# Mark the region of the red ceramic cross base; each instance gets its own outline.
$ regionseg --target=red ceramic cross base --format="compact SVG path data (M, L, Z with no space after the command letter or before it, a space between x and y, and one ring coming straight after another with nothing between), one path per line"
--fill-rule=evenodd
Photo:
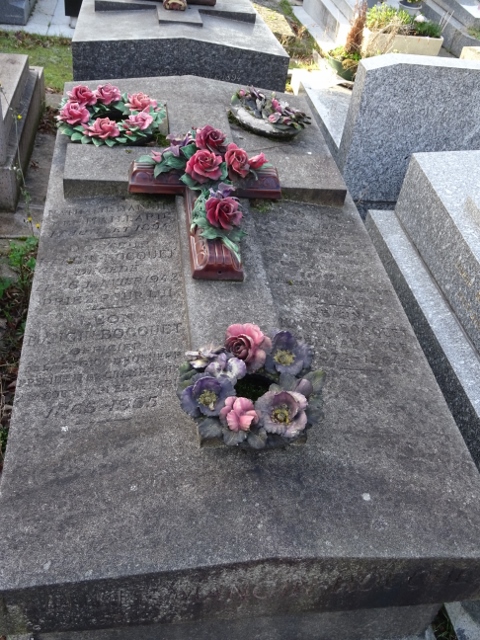
M189 233L189 240L192 277L198 279L244 281L243 265L220 240L205 240L198 231L190 232L191 216L195 200L195 192L187 188L181 180L182 172L174 170L154 177L152 165L134 161L130 167L128 192L133 193L168 195L183 195L186 211L187 232ZM253 176L233 182L236 190L235 196L242 198L259 198L278 199L282 196L277 170L271 166L257 170L258 180Z

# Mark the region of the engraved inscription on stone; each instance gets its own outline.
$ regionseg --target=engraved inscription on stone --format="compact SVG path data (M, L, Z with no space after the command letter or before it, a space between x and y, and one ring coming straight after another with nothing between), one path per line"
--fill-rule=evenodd
M27 363L23 370L23 394L20 399L20 407L27 397L36 402L42 418L103 420L154 409L173 393L176 383L178 364L185 350L186 328L177 221L173 201L157 199L157 202L122 204L114 201L110 206L49 210L42 241L40 268L37 274L31 303L38 308L36 322L26 331L25 346L35 348L36 357ZM26 349L27 361L32 350Z

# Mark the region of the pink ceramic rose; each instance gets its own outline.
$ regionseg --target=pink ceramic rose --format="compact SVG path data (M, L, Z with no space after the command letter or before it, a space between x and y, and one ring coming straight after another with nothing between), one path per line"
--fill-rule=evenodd
M97 98L93 92L87 86L81 85L76 85L72 90L67 92L67 96L68 96L71 102L76 102L81 105L88 106L93 105L97 102Z
M85 130L85 135L92 137L97 137L101 139L113 138L119 136L120 132L116 122L111 120L107 117L105 118L98 118L91 126L83 125Z
M148 111L150 107L157 108L158 104L156 100L152 99L147 95L143 93L139 92L134 94L128 94L128 101L125 105L132 110L141 111L146 110Z
M58 116L59 120L66 122L71 125L84 124L90 120L90 114L86 107L76 102L67 102L64 106L60 111Z
M152 124L153 120L152 116L145 112L141 112L137 114L130 115L128 119L124 121L125 128L129 129L132 127L136 127L142 130L146 130Z
M258 417L252 401L248 398L231 396L226 398L224 407L220 411L219 417L222 424L227 425L230 430L236 432L241 431L248 431L252 424L258 423Z
M259 154L249 159L248 162L250 166L251 169L256 170L263 166L267 161L266 156L262 153Z
M245 178L249 172L250 168L248 157L246 152L234 143L230 143L227 147L225 158L226 163L229 170L229 175L231 178L238 176Z
M237 226L240 224L242 217L242 212L240 211L238 202L236 198L228 197L222 199L211 197L206 202L206 217L209 223L213 226L225 230L230 231L233 226Z
M221 131L212 127L211 125L206 125L205 127L196 130L195 143L199 149L206 149L212 152L222 153L225 149L224 147L225 143L225 134Z
M119 89L109 83L105 85L99 85L97 89L94 93L96 97L98 102L108 105L114 102L121 100L121 94Z
M264 335L257 325L250 323L244 324L234 324L228 327L226 332L225 347L229 351L236 357L244 361L247 368L247 372L251 373L261 368L265 362L267 352L271 350L272 344L270 338Z
M220 179L222 172L220 166L222 162L222 157L215 154L207 150L198 150L187 162L185 170L194 180L201 184L208 182L210 180L214 181Z

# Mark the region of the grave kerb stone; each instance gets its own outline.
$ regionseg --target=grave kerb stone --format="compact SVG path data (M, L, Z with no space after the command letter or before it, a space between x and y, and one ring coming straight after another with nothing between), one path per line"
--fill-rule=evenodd
M397 216L435 279L476 349L480 352L480 217L477 206L472 198L480 199L480 151L448 152L413 154L395 210Z

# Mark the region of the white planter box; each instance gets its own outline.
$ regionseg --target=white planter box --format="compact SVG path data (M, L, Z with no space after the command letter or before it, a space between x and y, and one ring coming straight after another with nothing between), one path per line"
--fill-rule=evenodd
M391 34L386 34L379 32L372 32L365 27L362 48L362 55L374 55L378 53L386 53L393 52L434 56L438 55L444 41L443 37L437 38L433 38L421 36L413 36L397 35L392 38Z

